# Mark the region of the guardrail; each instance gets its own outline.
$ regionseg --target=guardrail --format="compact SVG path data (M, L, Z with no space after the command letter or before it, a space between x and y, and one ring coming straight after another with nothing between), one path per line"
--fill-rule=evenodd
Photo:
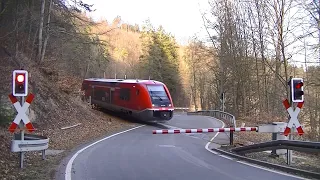
M174 111L178 111L181 112L179 111L185 112L189 110L189 108L183 107L174 107Z
M250 145L249 145L242 147L232 148L234 149L230 150L238 154L243 155L247 153L259 152L267 150L282 149L287 149L305 152L320 152L320 142L303 141L291 140L275 140L267 142L266 142Z
M279 170L286 172L290 172L292 173L301 175L306 176L312 178L320 179L320 173L310 171L296 168L288 166L276 164L269 162L251 158L233 153L225 150L219 149L214 149L214 150L221 154L223 154L233 158L254 164L256 164L262 166Z
M174 107L174 109L183 110L189 110L189 108L183 107Z
M45 136L36 135L32 134L24 134L23 140L22 141L21 133L18 133L14 135L12 140L11 143L11 152L18 152L22 153L32 151L42 151L42 158L44 161L45 157L45 150L48 149L49 143L49 138L48 138ZM20 165L21 169L23 167L24 155L21 155L20 153Z
M235 116L229 113L217 110L200 110L202 111L189 112L186 114L191 115L195 115L210 116L224 121L225 123L231 127L235 127L236 129L236 121Z
M19 134L15 134L13 141L12 139L11 150L13 152L20 152L35 151L39 151L44 150L48 148L49 139L47 137L30 134L24 134L24 140L21 140L21 135Z
M229 113L217 110L202 110L198 111L192 112L187 112L187 115L193 115L210 116L216 118L223 121L231 128L236 128L236 121L235 116ZM233 136L234 132L232 131L230 131L230 145L233 145Z

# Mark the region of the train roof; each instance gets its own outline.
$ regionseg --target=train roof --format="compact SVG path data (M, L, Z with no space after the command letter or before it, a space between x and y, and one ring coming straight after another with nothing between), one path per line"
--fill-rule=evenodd
M85 81L98 82L115 83L132 83L149 84L162 84L164 83L155 80L151 80L135 79L113 79L97 78L87 78L89 79L85 79Z

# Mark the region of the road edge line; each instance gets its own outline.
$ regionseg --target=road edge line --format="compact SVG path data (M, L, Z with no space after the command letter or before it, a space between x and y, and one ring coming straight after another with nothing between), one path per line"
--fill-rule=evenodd
M245 160L245 157L241 159L243 159L243 161L237 159L233 157L233 154L219 149L214 150L210 149L209 148L210 143L218 136L220 132L216 132L216 133L212 139L206 144L205 149L210 152L221 157L235 162L238 163L249 166L259 169L267 171L273 173L295 178L300 179L308 179L303 177L294 175L284 172L271 169L265 166L260 166L256 164L252 163L249 162ZM161 123L158 123L165 126L169 128L178 129L183 129L178 127L177 127ZM220 121L222 123L222 127L220 128L224 128L225 127L225 123L221 120L210 116L206 116L204 117L209 117L216 120ZM221 155L224 154L226 155Z
M141 128L142 127L147 125L142 125L132 128L113 134L102 139L96 141L84 147L76 152L69 160L66 166L65 173L65 180L71 180L72 167L73 163L73 162L80 153L92 146L103 141L115 136L131 131L135 129Z
M312 172L307 171L281 165L271 163L251 158L246 157L222 150L218 149L215 149L221 154L225 154L225 156L233 157L236 162L250 166L265 170L275 173L287 176L292 177L299 179L309 179L298 175L290 174L289 175L288 171L292 173L300 173L305 175L319 178L319 175ZM276 169L283 169L281 170L274 170ZM274 169L270 169L270 167L272 168Z
M243 161L239 161L235 159L231 159L233 155L234 154L218 149L215 150L217 151L212 150L208 148L210 144L218 135L219 133L218 131L215 136L206 144L205 148L210 152L214 154L229 160L232 160L245 165L253 167L264 170L274 173L283 175L291 177L294 177L298 179L307 179L300 176L298 176L279 171L273 170L265 166L266 167L259 166L253 163L248 162L244 156ZM215 118L215 119L219 121L223 124L221 128L224 128L225 124L222 120ZM230 157L230 159L223 156L222 156L218 154L223 154L221 153L225 154ZM242 162L245 161L244 163Z
M210 148L209 150L209 146L214 139L218 136L220 132L217 132L214 136L214 137L210 139L210 141L206 144L205 148L210 152L216 154L218 153L213 152ZM220 128L224 128L225 126L225 124L222 120L215 118L212 117L212 118L221 122L222 123L222 127Z

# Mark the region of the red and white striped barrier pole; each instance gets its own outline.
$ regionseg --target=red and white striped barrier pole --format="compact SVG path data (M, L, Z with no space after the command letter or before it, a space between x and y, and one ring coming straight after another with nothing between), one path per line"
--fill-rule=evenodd
M243 127L239 128L217 128L199 129L169 129L157 130L153 130L153 134L172 134L189 133L201 133L218 132L232 132L249 131L258 131L258 128L256 127Z

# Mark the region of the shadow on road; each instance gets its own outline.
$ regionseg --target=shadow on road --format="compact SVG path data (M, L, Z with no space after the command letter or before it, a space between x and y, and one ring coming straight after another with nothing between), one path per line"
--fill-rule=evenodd
M96 110L107 114L113 116L118 117L126 121L133 123L137 123L142 125L146 125L161 129L169 129L169 128L163 125L153 122L147 122L141 121L131 116L124 114L120 114L113 111L108 110L101 108L99 109L94 109Z
M144 124L150 126L160 129L170 129L168 127L158 123L146 122L144 122Z

